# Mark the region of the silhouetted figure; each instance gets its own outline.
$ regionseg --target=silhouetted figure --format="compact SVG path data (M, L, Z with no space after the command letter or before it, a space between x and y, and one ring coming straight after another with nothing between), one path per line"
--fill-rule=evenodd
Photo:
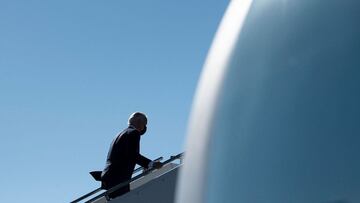
M130 180L136 164L138 164L145 168L148 168L153 166L157 168L161 167L161 162L153 162L149 159L143 156L139 153L140 145L140 136L146 132L147 126L147 118L145 114L138 112L134 112L130 117L128 121L129 126L118 135L112 142L109 150L105 167L101 174L102 188L109 189L123 182ZM129 183L127 185L114 192L108 195L110 198L114 198L130 191Z

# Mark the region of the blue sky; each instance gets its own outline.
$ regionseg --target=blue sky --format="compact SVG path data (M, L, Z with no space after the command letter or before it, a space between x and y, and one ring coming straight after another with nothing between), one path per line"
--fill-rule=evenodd
M160 0L145 1L85 0L42 1L0 0L0 167L0 202L68 202L100 185L89 176L89 171L103 168L110 143L114 136L126 126L128 116L135 111L142 111L148 114L149 121L148 130L141 142L141 153L153 159L163 155L165 158L183 151L187 122L196 85L208 50L219 23L229 0L188 1Z

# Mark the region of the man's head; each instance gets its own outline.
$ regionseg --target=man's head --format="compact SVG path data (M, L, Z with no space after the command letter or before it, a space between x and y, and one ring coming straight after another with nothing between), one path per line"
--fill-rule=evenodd
M139 132L140 130L141 135L145 133L146 132L147 118L145 114L140 112L133 112L135 113L131 114L128 120L128 124L134 126Z

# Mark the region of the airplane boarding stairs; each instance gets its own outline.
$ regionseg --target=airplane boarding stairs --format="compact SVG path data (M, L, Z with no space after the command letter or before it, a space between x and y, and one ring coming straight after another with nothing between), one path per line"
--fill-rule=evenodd
M167 160L163 162L163 167L159 169L151 169L147 171L142 171L142 167L134 170L133 177L130 181L120 184L106 191L99 188L71 202L72 203L81 203L79 202L88 203L145 203L149 202L166 203L174 203L176 182L178 173L181 166L182 162L183 153L174 156L172 156ZM129 183L130 183L130 192L123 195L114 199L108 200L107 196L110 192L115 190L119 188ZM157 160L163 159L161 158L155 159Z

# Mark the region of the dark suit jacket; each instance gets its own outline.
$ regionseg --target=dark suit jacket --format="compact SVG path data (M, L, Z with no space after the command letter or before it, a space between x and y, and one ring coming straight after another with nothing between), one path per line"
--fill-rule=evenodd
M140 143L140 133L134 127L130 126L123 131L112 141L108 154L107 158L106 165L101 175L102 183L104 189L109 189L114 186L122 182L130 180L134 169L136 164L138 164L146 168L147 168L151 160L143 156L139 153Z

